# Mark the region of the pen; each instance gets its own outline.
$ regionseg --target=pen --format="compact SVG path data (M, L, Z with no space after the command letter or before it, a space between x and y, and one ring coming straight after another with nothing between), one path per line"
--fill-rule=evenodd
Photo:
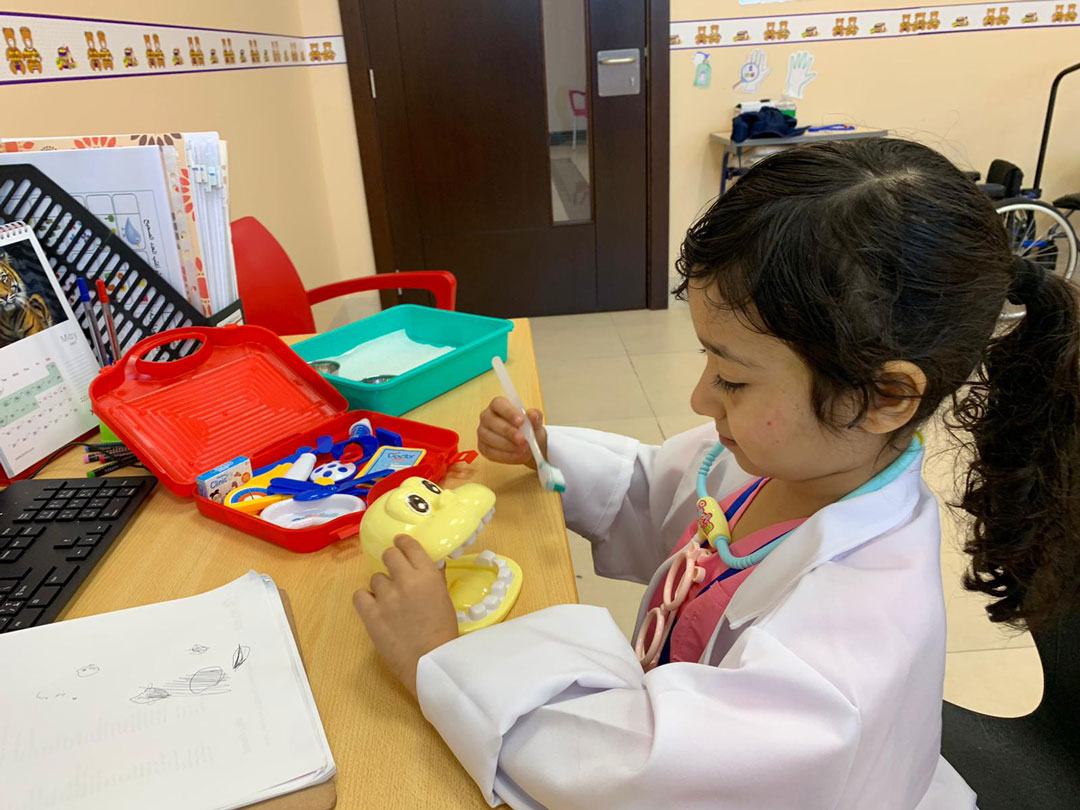
M101 278L97 278L96 285L98 299L101 304L105 319L112 351L112 357L115 362L119 360L121 351L115 327L113 316L111 309L111 302L105 282Z
M88 286L84 278L76 278L79 291L81 308L89 323L94 352L101 367L108 365L107 358L90 298Z

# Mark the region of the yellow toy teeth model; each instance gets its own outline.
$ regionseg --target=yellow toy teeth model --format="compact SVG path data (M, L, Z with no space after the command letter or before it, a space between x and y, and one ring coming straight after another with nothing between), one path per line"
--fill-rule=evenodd
M443 490L433 482L413 476L369 505L361 524L360 535L362 547L371 564L371 573L387 573L381 557L399 534L408 534L417 540L440 568L445 568L448 589L457 614L460 633L467 633L502 621L513 606L521 590L522 572L516 562L487 550L477 554L463 555L463 550L474 542L494 514L495 495L491 490L481 485L470 483L453 490Z

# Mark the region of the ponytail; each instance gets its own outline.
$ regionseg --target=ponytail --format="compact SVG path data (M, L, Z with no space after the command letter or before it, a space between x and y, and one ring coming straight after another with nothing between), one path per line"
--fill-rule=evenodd
M964 546L972 558L971 568L964 576L964 587L994 597L986 609L991 621L1034 629L1077 604L1080 587L1080 337L1076 293L1071 283L1026 260L1016 258L1009 300L1026 306L1026 314L1014 328L993 338L974 382L954 398L955 425L968 431L976 456L968 472L960 506L974 517L973 535Z

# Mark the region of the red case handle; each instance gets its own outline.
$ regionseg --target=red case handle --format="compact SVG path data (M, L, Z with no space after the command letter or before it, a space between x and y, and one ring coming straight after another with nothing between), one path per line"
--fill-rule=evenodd
M147 338L135 345L125 356L125 364L133 361L138 375L159 379L169 378L192 371L204 362L211 338L207 330L196 327L187 327L172 330ZM200 344L199 348L188 356L169 361L149 361L142 358L154 349L172 343L196 339Z
M352 537L358 537L359 533L358 523L352 523L336 528L329 532L333 536L340 541Z
M472 464L479 456L476 450L461 451L449 459L448 466L451 466L458 463Z

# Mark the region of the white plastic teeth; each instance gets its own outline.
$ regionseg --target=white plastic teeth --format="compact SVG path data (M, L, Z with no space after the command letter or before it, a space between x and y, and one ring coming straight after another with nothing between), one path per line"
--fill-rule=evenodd
M469 621L479 621L499 608L508 593L509 586L513 581L514 575L505 559L498 557L492 550L484 550L477 555L476 565L487 567L496 571L496 579L491 585L489 594L480 602L470 606L467 613L458 610L457 615L459 623Z
M462 544L466 547L470 546L476 542L480 529L479 529L474 533Z
M446 563L445 558L439 560L435 562L435 566L439 569L444 569L446 565Z
M482 519L482 524L485 525L490 522L493 517L495 511L493 507Z
M448 554L449 558L454 559L460 558L463 552L463 547L460 546L453 551Z
M504 583L505 586L509 586L513 582L514 574L506 562L501 558L496 559L497 569L497 575L496 582Z

